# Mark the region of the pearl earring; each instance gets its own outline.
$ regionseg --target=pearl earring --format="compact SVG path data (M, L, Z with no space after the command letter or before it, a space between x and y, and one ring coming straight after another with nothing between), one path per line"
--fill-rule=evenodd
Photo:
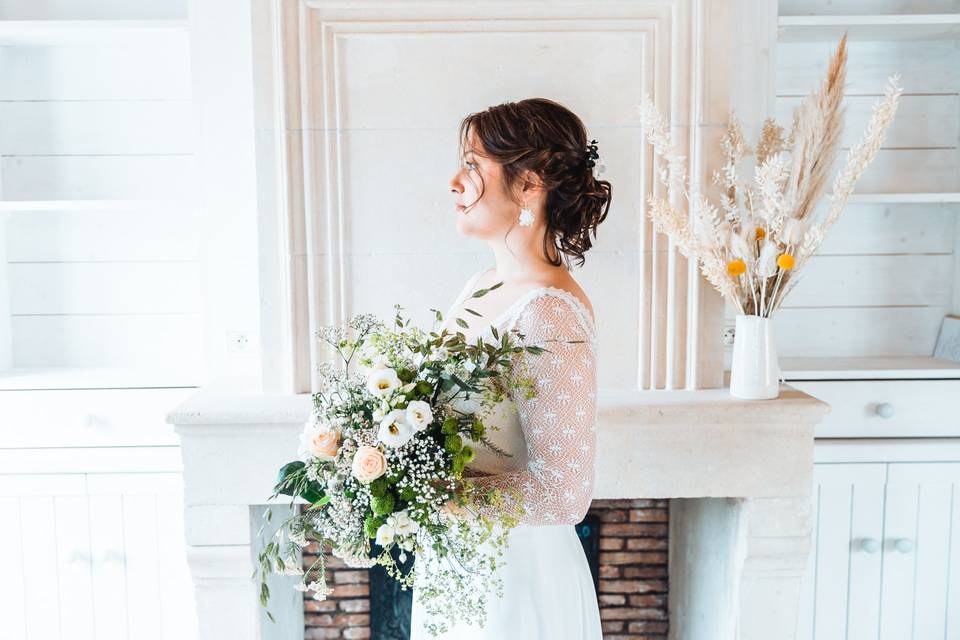
M534 216L533 211L529 209L526 199L524 205L520 210L519 221L520 226L531 226L534 220Z

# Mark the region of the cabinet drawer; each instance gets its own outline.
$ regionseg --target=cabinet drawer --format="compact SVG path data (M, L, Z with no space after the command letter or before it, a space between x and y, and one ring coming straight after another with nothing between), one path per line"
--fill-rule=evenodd
M960 380L839 380L835 381L789 381L790 385L829 404L831 409L816 427L816 438L844 437L897 437L952 436L960 435Z

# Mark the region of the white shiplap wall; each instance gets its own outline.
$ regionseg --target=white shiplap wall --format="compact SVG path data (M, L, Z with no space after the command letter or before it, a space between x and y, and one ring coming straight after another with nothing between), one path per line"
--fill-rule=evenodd
M124 638L187 639L196 637L192 586L186 562L179 441L163 416L192 392L201 377L202 229L194 203L195 133L186 2L175 1L5 0L0 8L0 429L0 564L7 569L0 590L0 637L21 640L57 638Z
M35 3L23 1L5 2L0 10L0 162L0 211L6 212L0 230L7 258L0 268L5 315L0 336L11 348L0 351L0 375L5 389L24 385L23 372L42 372L44 377L32 376L30 386L70 386L63 374L72 371L74 380L90 370L123 372L113 376L87 375L87 386L113 386L134 371L139 384L190 384L196 382L201 358L200 251L193 185L195 132L191 100L190 56L185 2L61 2Z
M850 147L859 141L869 119L873 103L881 97L888 77L899 72L904 90L897 115L874 161L861 176L847 207L776 316L775 325L779 354L784 357L931 356L943 316L960 311L960 302L955 294L959 271L956 252L960 211L960 80L960 37L950 17L939 19L938 38L927 27L791 26L782 29L776 55L776 120L789 129L794 108L822 82L829 57L844 29L848 29L845 127L833 173L840 171ZM960 3L953 0L910 2L884 0L857 2L850 0L782 0L779 4L780 16L820 16L877 15L934 13L947 14L960 12ZM733 310L727 309L726 323L733 325Z

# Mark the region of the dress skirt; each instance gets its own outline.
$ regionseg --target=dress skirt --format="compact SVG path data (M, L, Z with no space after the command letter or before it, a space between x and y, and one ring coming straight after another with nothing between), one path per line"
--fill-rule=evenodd
M492 591L487 596L487 619L483 628L461 624L453 625L447 633L432 637L423 626L425 615L418 601L418 588L414 584L411 617L411 640L578 640L602 640L598 601L590 569L581 543L572 524L558 525L519 525L510 530L508 545L501 559L500 574L503 581L503 597L499 597ZM422 558L418 554L416 561L417 566L426 569L435 558ZM428 548L424 553L432 556L433 550Z

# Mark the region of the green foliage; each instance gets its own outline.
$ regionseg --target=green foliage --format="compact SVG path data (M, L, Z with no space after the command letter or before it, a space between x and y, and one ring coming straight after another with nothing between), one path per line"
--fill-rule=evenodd
M305 463L301 461L294 461L285 465L279 470L276 484L274 488L275 495L286 495L292 497L300 497L312 504L319 502L325 498L323 487L319 484L308 479L306 475Z

